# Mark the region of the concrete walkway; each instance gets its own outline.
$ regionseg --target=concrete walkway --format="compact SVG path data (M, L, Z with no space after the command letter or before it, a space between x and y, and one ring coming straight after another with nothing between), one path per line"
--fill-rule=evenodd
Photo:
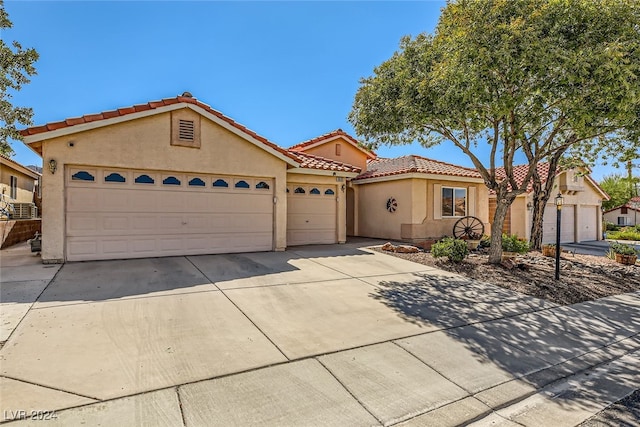
M2 251L2 322L7 339L0 353L0 412L9 425L138 425L161 426L258 425L462 425L537 425L574 426L635 390L640 382L640 292L564 307L361 248L371 241L356 244L296 248L288 252L186 257L67 264L59 270L35 264L25 266ZM23 290L34 286L41 280L40 292ZM29 418L32 412L47 421L12 418Z

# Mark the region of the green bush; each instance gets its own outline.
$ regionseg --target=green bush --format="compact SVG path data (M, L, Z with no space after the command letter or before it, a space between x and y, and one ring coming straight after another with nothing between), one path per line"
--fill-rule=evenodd
M607 239L621 240L625 240L640 241L640 231L635 231L635 227L625 227L616 232L607 232Z
M637 255L640 250L637 250L631 245L614 242L610 245L611 252L612 251L617 254L626 255Z
M464 240L457 239L450 237L445 237L440 241L433 244L431 248L431 253L434 258L447 257L451 262L460 263L467 256L469 252L467 244Z
M605 225L605 231L619 231L621 227L611 222L606 222Z
M516 234L510 235L502 234L502 250L506 252L515 252L521 254L527 253L529 250L529 243L526 239L520 238Z

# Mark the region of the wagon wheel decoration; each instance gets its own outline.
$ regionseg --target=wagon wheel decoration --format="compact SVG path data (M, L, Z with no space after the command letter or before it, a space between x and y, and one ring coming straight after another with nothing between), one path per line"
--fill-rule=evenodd
M458 239L465 238L475 240L479 240L484 234L484 226L481 220L476 217L472 216L466 216L461 218L454 224L453 231L454 237Z
M386 204L386 208L390 213L394 213L396 210L398 205L396 199L392 197L388 199Z

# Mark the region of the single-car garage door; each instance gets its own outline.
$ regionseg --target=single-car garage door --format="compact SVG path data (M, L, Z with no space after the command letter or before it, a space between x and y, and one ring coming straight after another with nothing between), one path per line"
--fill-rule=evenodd
M239 252L272 250L273 222L273 184L270 178L217 176L213 175L137 170L116 170L85 167L67 167L66 172L67 185L66 206L66 257L71 261Z
M328 244L337 243L337 216L336 187L328 185L323 186L303 184L287 184L287 246L310 244Z
M575 205L562 205L561 220L561 243L568 243L575 242L575 229L574 225L575 217ZM545 209L543 221L543 243L552 243L556 242L556 233L557 217L556 206L552 204L548 204Z
M581 206L578 217L579 219L579 237L580 241L590 241L597 240L598 234L598 226L597 217L601 212L599 206Z

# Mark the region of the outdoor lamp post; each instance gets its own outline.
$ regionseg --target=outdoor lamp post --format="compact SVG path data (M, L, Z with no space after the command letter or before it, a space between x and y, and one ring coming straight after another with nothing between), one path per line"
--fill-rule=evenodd
M556 243L555 266L555 280L559 280L560 276L560 252L561 248L560 246L561 224L561 210L563 202L563 198L561 193L558 193L555 199L555 203L557 210L557 216L556 239Z

